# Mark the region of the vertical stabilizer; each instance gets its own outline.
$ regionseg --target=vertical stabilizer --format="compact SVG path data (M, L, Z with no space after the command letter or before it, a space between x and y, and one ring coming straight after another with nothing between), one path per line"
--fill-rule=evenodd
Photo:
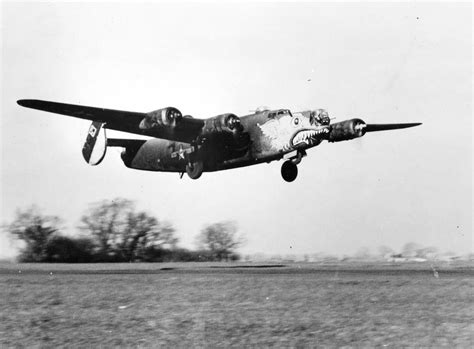
M93 166L98 165L103 159L105 157L107 145L107 140L105 130L103 127L106 124L99 121L94 121L90 126L86 140L82 150L83 157L87 163Z

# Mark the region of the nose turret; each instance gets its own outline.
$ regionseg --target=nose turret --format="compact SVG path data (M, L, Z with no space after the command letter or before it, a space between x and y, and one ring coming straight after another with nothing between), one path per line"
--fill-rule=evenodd
M330 124L330 119L327 110L323 109L318 109L310 112L310 120L313 125L321 125L325 126Z

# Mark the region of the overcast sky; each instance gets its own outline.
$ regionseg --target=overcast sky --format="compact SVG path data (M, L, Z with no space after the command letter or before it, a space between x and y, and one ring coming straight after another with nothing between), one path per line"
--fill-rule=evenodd
M55 3L19 4L2 2L1 222L10 222L16 209L38 204L46 213L62 216L67 231L73 233L88 203L122 196L137 201L137 207L174 223L182 246L194 248L195 238L205 223L236 219L247 241L241 253L295 254L318 252L350 254L365 246L374 250L382 244L397 249L411 241L458 253L472 252L472 21L470 4L343 4L136 4ZM101 166L89 167L80 154L89 125L88 121L22 108L15 101L24 97L143 112L171 106L201 119L228 112L244 115L259 106L297 110L324 108L338 121L359 116L369 123L423 122L423 127L370 134L361 139L333 144L324 143L308 151L295 182L286 184L280 176L281 161L223 172L205 173L197 182L171 173L143 172L125 168L116 149L110 149ZM0 236L0 258L13 254L5 235ZM107 135L124 137L119 132L109 131Z

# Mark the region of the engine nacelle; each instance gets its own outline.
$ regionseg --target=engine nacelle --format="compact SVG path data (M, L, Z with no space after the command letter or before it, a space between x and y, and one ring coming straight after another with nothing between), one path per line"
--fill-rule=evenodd
M328 142L336 142L350 140L356 138L361 137L365 134L366 130L366 124L363 120L359 119L352 119L332 124L331 129L328 136Z
M230 113L226 113L228 114L223 114L206 120L206 124L205 125L203 134L207 135L228 134L238 135L242 132L243 128L241 124L240 118L234 114Z
M183 118L182 113L176 108L170 107L160 109L147 113L147 116L141 121L139 125L140 129L151 129L155 127L161 126L165 126L171 128L176 127Z

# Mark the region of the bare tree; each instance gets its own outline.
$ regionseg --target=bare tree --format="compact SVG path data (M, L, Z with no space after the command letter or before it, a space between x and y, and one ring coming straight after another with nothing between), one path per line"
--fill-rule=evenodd
M243 244L244 240L241 236L237 236L237 226L235 222L229 221L224 221L205 226L198 237L198 241L201 246L212 252L217 260L228 260L237 247Z
M378 252L379 256L383 258L387 258L394 254L394 250L388 246L382 245L378 247Z
M43 215L37 206L32 206L25 210L17 210L14 220L6 226L6 229L9 234L19 240L23 241L25 245L20 254L20 260L24 262L37 262L44 261L46 258L48 241L58 230L58 226L60 222L59 218L55 216L51 216Z
M405 244L402 249L402 253L403 257L405 257L412 258L417 256L417 251L421 249L423 247L419 244L414 242L409 242Z
M153 247L174 247L177 241L174 235L175 229L168 223L162 223L156 218L145 212L136 212L134 203L126 199L118 198L110 201L105 200L91 205L81 219L81 229L89 233L94 239L103 258L114 259L118 259L130 261L134 260L142 254L146 248Z
M419 248L416 252L417 257L424 258L432 259L436 257L436 256L439 252L437 248L432 246L428 246L428 247Z
M354 258L359 259L367 259L371 257L370 249L367 247L363 246L358 249L354 255Z
M118 198L110 201L105 200L91 204L86 213L82 216L81 221L80 229L90 234L98 246L99 251L104 257L112 255L118 241L124 229L127 213L133 210L133 202L129 200L121 198Z
M118 249L124 258L131 261L143 256L147 248L166 248L170 249L175 248L178 239L174 236L175 230L171 224L166 222L160 223L157 218L151 216L145 212L140 212L136 213L132 211L128 213L125 226L121 240L119 243Z

